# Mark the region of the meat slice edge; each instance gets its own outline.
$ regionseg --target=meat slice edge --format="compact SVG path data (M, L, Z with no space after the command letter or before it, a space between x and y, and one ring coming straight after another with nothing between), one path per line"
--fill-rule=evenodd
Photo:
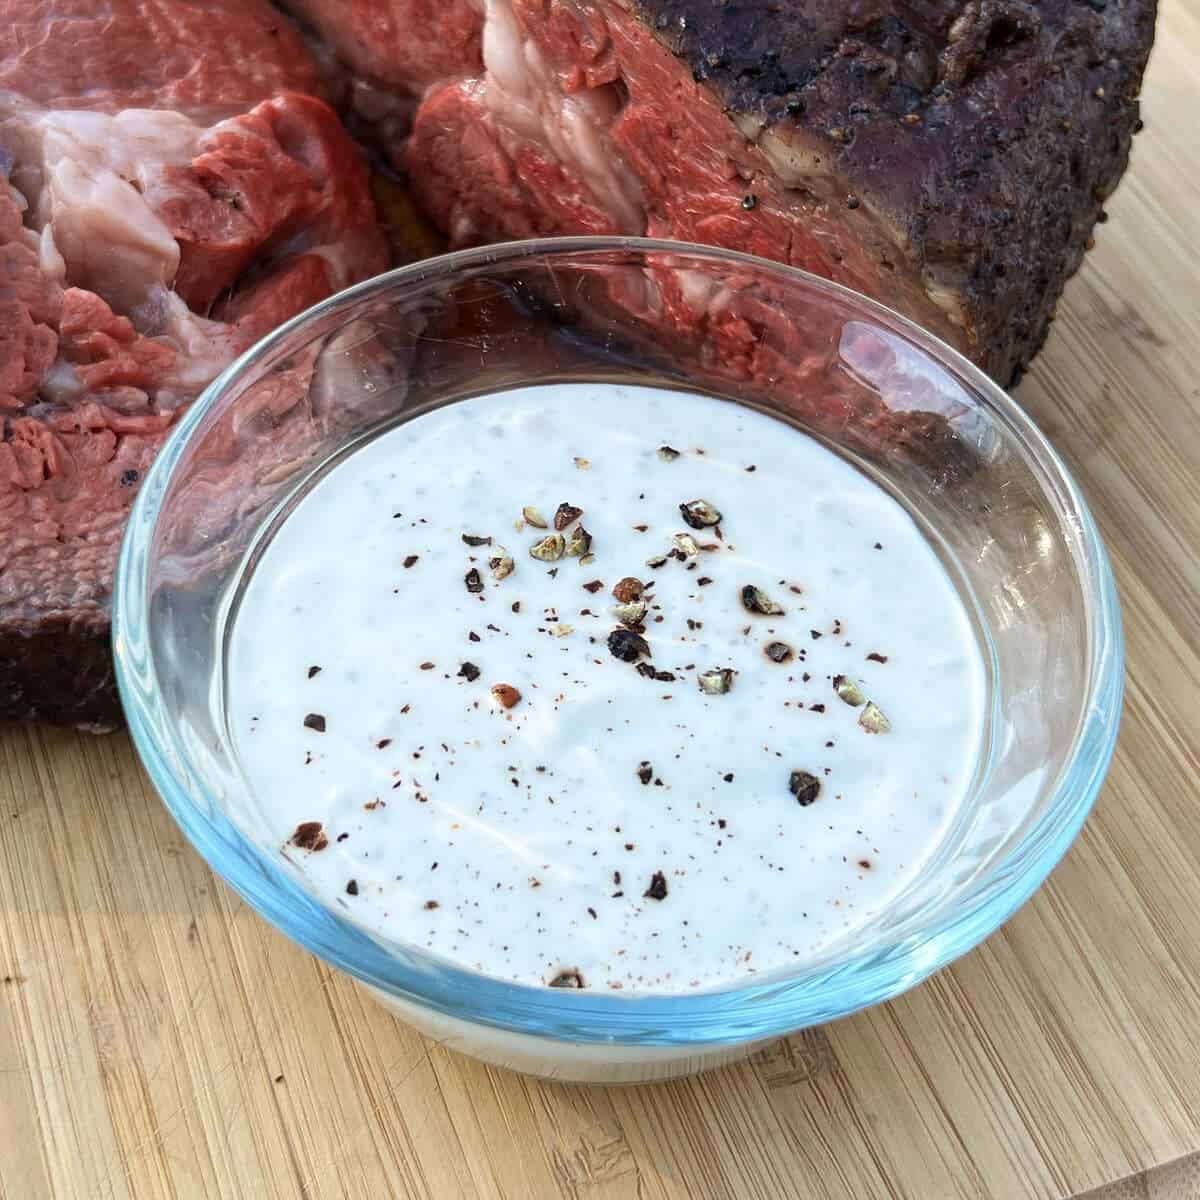
M1138 116L1137 93L1154 34L1155 0L1088 6L1073 0L869 0L850 6L823 0L716 5L700 0L457 0L440 6L441 21L456 21L479 54L458 54L439 76L440 48L421 28L417 0L389 0L370 9L405 45L388 72L378 66L388 51L368 41L360 5L342 0L287 0L330 34L352 72L420 98L409 137L387 132L393 157L407 166L424 202L455 245L535 234L603 232L646 233L746 250L814 271L875 297L943 337L1004 384L1012 382L1040 347L1063 285L1080 262L1103 204L1124 171ZM429 69L406 71L417 44L426 46Z
M183 113L140 110L96 111L46 110L10 96L0 97L0 142L6 149L0 181L0 597L0 717L37 718L98 729L120 722L107 640L112 579L123 526L138 485L181 410L237 353L306 306L387 266L387 246L377 225L363 156L323 100L285 92L206 128ZM143 254L96 255L96 245L146 248ZM122 136L141 152L121 160Z

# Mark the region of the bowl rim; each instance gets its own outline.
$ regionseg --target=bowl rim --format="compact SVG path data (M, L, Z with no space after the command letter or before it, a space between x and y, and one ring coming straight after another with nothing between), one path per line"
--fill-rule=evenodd
M842 285L794 267L735 251L692 243L638 237L577 236L521 240L452 252L396 268L330 296L284 323L238 357L192 403L156 456L134 502L121 546L113 595L112 637L116 679L134 745L163 802L206 862L266 920L313 953L359 980L411 1003L499 1030L573 1042L668 1046L730 1044L764 1039L830 1020L895 997L972 949L1002 925L1039 887L1078 835L1108 770L1117 740L1124 688L1124 647L1118 597L1107 553L1085 499L1060 457L1023 409L965 356L904 316ZM629 993L562 990L504 982L407 948L420 966L404 965L357 925L312 899L225 820L235 842L205 815L179 774L187 775L187 754L157 701L152 657L145 634L148 552L162 500L186 446L233 381L267 361L292 334L310 325L319 326L403 284L518 260L616 252L664 254L743 266L771 273L853 306L931 357L1007 427L1046 489L1056 489L1055 507L1077 519L1075 558L1088 616L1088 701L1044 814L968 894L952 920L825 965L765 982L745 981L720 990L689 993Z

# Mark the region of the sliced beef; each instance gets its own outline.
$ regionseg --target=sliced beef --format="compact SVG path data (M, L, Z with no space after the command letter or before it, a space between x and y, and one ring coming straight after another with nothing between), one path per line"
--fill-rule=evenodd
M93 109L107 113L141 108L227 116L288 90L325 96L325 77L297 31L263 0L0 0L0 92L8 91L45 108Z
M300 37L265 1L197 5L180 0L0 4L0 90L0 137L0 714L104 727L120 720L108 646L110 591L121 532L136 489L178 414L236 354L307 305L388 265L361 153L323 99L324 77ZM82 56L69 70L63 53Z
M385 267L388 257L360 152L325 102L337 103L351 130L386 150L454 246L537 234L626 233L707 242L801 266L879 298L951 342L1004 383L1014 378L1039 347L1065 280L1078 265L1103 202L1123 172L1137 118L1137 93L1153 34L1154 0L432 0L280 0L297 25L264 0L0 0L0 714L104 727L119 720L108 648L108 600L119 537L138 484L179 413L237 352L313 301ZM797 346L770 286L731 276L718 288L663 257L638 276L601 273L577 295L578 321L621 324L644 315L660 344L702 355L701 370L790 402L810 422L859 430L865 448L952 461L961 447L939 414L938 382L911 378L901 348L872 338ZM273 415L250 444L239 424L198 488L251 504L259 471L287 472L338 413L338 382L299 360L262 401ZM405 199L386 186L375 195L410 226ZM575 331L559 327L549 345L574 346ZM901 384L909 411L880 399Z
M1138 111L1136 97L1153 35L1155 0L791 0L443 0L435 23L417 0L290 0L365 81L420 96L411 136L391 139L391 150L454 245L538 233L621 232L694 240L765 255L835 279L899 309L955 345L1006 384L1038 350L1066 278L1076 269L1102 205L1125 166Z
M353 67L358 77L382 89L417 95L426 87L454 75L478 73L482 63L480 5L447 0L291 0L282 6L309 26L320 42Z

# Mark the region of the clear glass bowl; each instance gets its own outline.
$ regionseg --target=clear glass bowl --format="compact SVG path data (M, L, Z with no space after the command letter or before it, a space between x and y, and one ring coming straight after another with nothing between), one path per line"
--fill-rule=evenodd
M517 243L458 253L399 269L331 298L268 336L214 382L180 422L139 492L120 558L114 608L116 670L133 738L152 780L180 826L214 870L265 918L303 946L353 977L421 1030L489 1061L560 1078L618 1082L679 1075L740 1056L767 1040L895 996L960 956L997 928L1032 894L1076 837L1106 772L1116 739L1122 695L1122 642L1114 581L1092 518L1059 458L1021 410L963 357L896 314L839 286L782 266L712 249L638 239L586 238ZM960 819L929 866L899 900L803 970L713 991L676 995L631 995L518 986L457 968L417 947L375 936L317 900L274 848L260 846L226 814L243 787L222 716L222 623L249 546L263 523L357 443L418 409L509 387L564 381L614 380L703 391L781 413L866 471L912 513L939 552L974 614L990 671L989 722L982 761Z

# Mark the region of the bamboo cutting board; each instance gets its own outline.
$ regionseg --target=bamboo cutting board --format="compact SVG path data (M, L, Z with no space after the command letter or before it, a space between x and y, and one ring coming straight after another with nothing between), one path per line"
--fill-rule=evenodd
M230 1197L746 1198L1007 1197L1174 1200L1200 1195L1200 383L1200 0L1166 0L1145 95L1146 127L1094 251L1069 289L1048 345L1018 393L1076 471L1108 540L1122 593L1129 651L1128 705L1117 758L1092 820L1047 887L983 947L906 997L833 1026L795 1036L747 1063L691 1080L622 1091L551 1085L480 1066L419 1038L260 921L207 871L158 804L124 735L98 739L33 726L0 729L0 1197L5 1200Z

